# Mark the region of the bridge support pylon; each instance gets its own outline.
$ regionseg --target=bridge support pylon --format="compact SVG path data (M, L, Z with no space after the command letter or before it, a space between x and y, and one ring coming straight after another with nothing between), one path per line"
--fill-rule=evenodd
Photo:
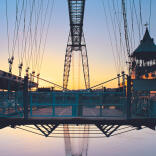
M85 0L68 0L69 13L70 25L70 31L67 45L65 57L64 66L63 82L63 86L64 90L66 90L68 86L68 82L70 71L71 61L73 52L80 52L81 54L83 70L84 77L86 90L87 89L90 88L90 82L89 71L89 67L88 60L87 51L84 34L83 31L83 24L84 14L85 4Z
M82 61L83 72L84 76L85 84L86 89L90 88L90 84L89 67L88 58L86 45L85 41L84 34L82 34L81 44L77 46L73 44L72 43L71 32L69 35L68 42L66 50L64 66L63 83L63 88L66 89L67 89L69 77L71 64L72 57L72 53L75 52L80 52Z

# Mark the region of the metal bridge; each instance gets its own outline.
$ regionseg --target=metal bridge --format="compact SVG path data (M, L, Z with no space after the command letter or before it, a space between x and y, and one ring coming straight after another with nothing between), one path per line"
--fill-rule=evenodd
M0 110L0 127L3 128L8 126L15 127L21 125L42 125L44 128L44 125L53 125L51 132L60 124L94 124L107 136L111 136L104 131L104 126L112 126L110 130L114 128L114 126L130 125L139 129L144 126L155 129L156 121L156 94L149 91L145 91L144 88L139 90L132 85L128 76L128 85L123 88L118 89L94 90L72 91L54 91L48 92L28 91L28 80L26 76L25 81L23 88L23 91L9 92L0 92L1 101ZM133 82L134 84L137 82Z
M132 80L130 76L123 74L115 78L91 87L90 85L89 66L86 45L83 30L83 24L85 5L85 0L68 0L70 25L70 29L65 58L63 80L63 87L53 83L49 82L62 89L61 90L43 91L33 91L29 89L38 84L35 83L30 87L31 82L27 74L20 84L18 83L13 87L0 92L0 128L4 128L10 126L13 128L17 126L28 125L33 125L47 137L61 124L94 124L108 137L122 125L129 125L137 129L140 129L145 126L155 130L156 122L156 96L155 92L156 88L151 85L156 83L154 79L153 82L149 82L147 87L145 81L141 82L136 80ZM69 80L72 53L76 51L81 53L84 78L86 90L82 90L72 91L68 90L68 78ZM119 83L119 88L104 89L96 89L100 86L115 80ZM120 77L122 77L122 86L120 86ZM9 80L8 84L14 81L9 78ZM5 79L5 75L2 75L2 79ZM126 14L124 14L124 19L126 19ZM6 89L6 86L1 88L2 89ZM13 88L19 88L17 89L11 89ZM37 77L38 79L42 78Z

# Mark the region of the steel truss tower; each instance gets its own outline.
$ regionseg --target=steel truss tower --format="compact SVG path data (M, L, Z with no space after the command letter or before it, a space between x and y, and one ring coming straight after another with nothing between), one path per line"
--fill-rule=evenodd
M72 55L73 52L80 52L81 54L83 70L84 77L86 90L88 88L90 88L90 84L89 69L88 58L87 54L87 50L84 36L83 29L84 10L85 8L85 0L68 0L69 13L70 25L70 31L69 35L68 40L65 57L64 68L63 81L63 85L64 89L67 89L68 83L69 78L70 70Z

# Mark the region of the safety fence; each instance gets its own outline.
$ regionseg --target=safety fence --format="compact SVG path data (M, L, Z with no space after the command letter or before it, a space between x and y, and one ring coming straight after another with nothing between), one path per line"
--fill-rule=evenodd
M132 118L155 118L156 116L156 92L148 91L133 91L131 106L132 108Z
M92 92L86 91L72 91L74 92L68 91L61 91L57 92L53 91L54 92L29 92L28 97L28 102L27 107L28 113L28 117L124 117L126 114L126 98L123 92L110 92L96 91ZM24 103L23 98L24 100L23 92L0 92L0 116L3 117L24 117Z
M100 87L93 90L91 89L74 91L64 90L32 91L24 90L13 92L0 91L0 117L6 117L29 118L50 118L77 117L90 118L119 119L154 118L156 117L156 92L154 87L156 82L153 80L133 80L132 82L127 80L127 84L122 87L111 89L101 86L110 80L95 86L96 87ZM119 79L114 78L111 81Z
M23 117L23 93L21 92L0 92L0 117Z
M122 93L118 92L57 92L45 93L31 92L30 95L30 116L33 117L122 117L125 115L126 105L126 98L122 96L124 95Z

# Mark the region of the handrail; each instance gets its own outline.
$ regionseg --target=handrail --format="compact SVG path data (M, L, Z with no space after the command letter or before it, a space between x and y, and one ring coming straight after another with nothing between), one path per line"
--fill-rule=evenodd
M88 89L89 91L89 89L93 89L94 88L102 85L114 80L118 78L123 76L127 76L127 74L123 74L121 75L120 75L116 77L111 79L98 84L93 86Z
M52 84L58 87L59 88L60 88L64 90L69 90L67 89L66 89L62 86L57 84L45 79L39 77L34 75L30 75L32 76L39 79L51 84Z

